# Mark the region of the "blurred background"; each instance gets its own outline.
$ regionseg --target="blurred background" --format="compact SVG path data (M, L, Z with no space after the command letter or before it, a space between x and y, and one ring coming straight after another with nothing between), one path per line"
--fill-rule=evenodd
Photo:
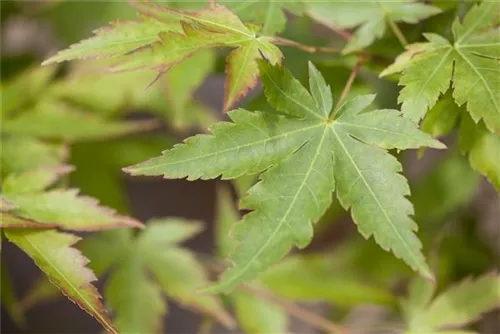
M93 29L118 19L133 19L136 13L125 1L7 1L1 0L1 87L10 87L16 91L20 103L31 106L75 108L104 119L153 120L152 130L98 141L70 140L65 142L69 147L69 163L77 168L67 181L69 185L82 189L83 193L96 197L104 204L144 221L154 217L176 216L202 220L206 226L205 231L185 245L200 254L214 254L214 227L217 189L223 184L230 189L234 199L254 179L244 179L232 184L221 181L194 181L128 177L120 169L154 156L190 135L205 131L212 122L226 118L222 111L225 50L200 54L146 88L155 79L155 72L105 74L101 64L81 62L41 68L40 63L55 52L91 35ZM451 147L446 151L409 152L399 155L412 188L412 197L426 249L436 253L435 259L441 285L498 268L500 251L499 232L500 208L498 195L493 187L469 167L456 148L456 133L442 139ZM345 255L358 275L367 277L395 294L402 293L402 287L411 275L406 267L376 247L372 240L364 241L358 234L348 214L335 202L317 227L315 239L305 252L338 252ZM26 310L28 327L18 328L2 307L1 333L97 333L101 331L99 324L72 303L62 299L34 306ZM305 53L300 50L284 47L285 63L303 83L307 80L307 59L312 59L332 85L333 93L339 95L355 61L355 58ZM15 294L21 298L41 274L29 258L7 241L2 246L2 264L8 267ZM377 79L379 70L389 62L376 65L367 65L362 71L351 93L377 92L377 105L384 108L397 108L398 89L395 81ZM283 35L292 40L312 45L335 45L341 42L334 34L305 17L288 16L290 20ZM170 303L165 328L169 333L196 333L200 325L201 316ZM434 31L445 34L456 12L448 11L419 25L402 27L409 39L416 39L422 31ZM388 317L386 312L374 306L364 305L349 308L353 323ZM390 35L371 46L374 53L398 55L397 40ZM484 333L500 333L499 312L493 312L475 326ZM268 108L258 87L240 105L251 110ZM303 302L302 306L328 316L329 310L323 303ZM298 323L292 323L292 332L313 333L318 331ZM185 76L196 78L191 82L181 82L178 78ZM2 108L12 108L5 104L16 102L2 100ZM2 161L3 168L11 162ZM223 332L218 326L214 333ZM101 288L105 278L98 281ZM2 150L7 147L2 139Z

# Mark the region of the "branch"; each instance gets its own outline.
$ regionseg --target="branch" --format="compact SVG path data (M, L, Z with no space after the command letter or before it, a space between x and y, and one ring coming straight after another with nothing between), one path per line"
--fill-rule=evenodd
M305 45L291 40L286 39L281 37L276 36L272 38L275 45L288 46L295 47L306 52L311 53L323 52L324 53L331 53L338 54L342 52L342 49L335 48L331 47L325 47Z
M353 69L348 79L339 99L336 104L334 110L332 117L335 116L336 112L338 109L342 104L346 98L349 93L353 83L365 59L363 56L360 56Z
M404 35L397 25L391 18L387 18L387 21L391 29L399 41L403 48L407 48L406 47L408 43Z

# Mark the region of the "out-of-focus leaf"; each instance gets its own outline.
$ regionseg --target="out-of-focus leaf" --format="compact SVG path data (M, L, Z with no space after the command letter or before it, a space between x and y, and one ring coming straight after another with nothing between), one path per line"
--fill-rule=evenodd
M299 16L303 10L303 4L297 0L280 1L270 0L254 0L244 1L224 0L219 2L226 6L244 21L261 25L260 31L262 34L271 35L282 32L285 28L287 19L285 13L287 11Z
M469 162L473 169L484 175L500 192L500 133L493 133L488 131L482 122L475 124L473 120L466 115L463 115L460 127L460 148L463 154L467 154Z
M36 264L63 293L71 300L95 318L109 333L117 333L117 332L106 314L104 307L101 302L99 294L91 282L96 280L94 273L85 266L88 261L81 253L71 246L80 239L74 235L58 232L53 230L47 231L38 231L22 229L10 229L5 232L6 237L20 248L33 259Z
M363 302L372 303L389 303L393 302L393 298L384 287L377 287L376 285L367 283L360 277L340 268L335 268L331 260L331 256L323 255L310 255L292 256L287 258L279 264L266 271L261 277L262 282L272 291L284 297L294 300L325 300L338 305L349 306L358 304Z
M394 1L382 1L378 0L369 2L337 2L313 1L305 2L308 15L319 22L333 29L342 28L350 29L358 27L354 33L352 38L342 52L347 53L360 50L365 48L384 35L389 21L415 24L424 19L442 12L439 8L421 3L414 0Z
M44 167L55 167L64 163L68 155L66 146L59 144L47 143L33 137L11 136L2 135L0 139L2 147L0 153L2 168L2 174L17 173L33 169Z
M450 154L422 179L412 183L412 202L415 207L415 213L417 221L432 221L436 222L444 220L447 215L451 213L459 207L468 203L472 198L480 180L477 174L470 167L465 159L458 154Z
M38 67L27 70L7 83L2 83L0 87L1 103L1 116L3 118L13 111L30 103L39 97L47 86L50 80L54 75L56 68L54 65L49 67Z
M13 286L11 282L8 271L5 265L5 261L1 261L0 277L1 281L1 295L0 293L2 308L3 306L11 318L18 326L23 327L26 325L26 320L20 302L15 294Z
M44 190L58 180L61 176L70 172L73 170L73 166L64 165L54 167L44 167L27 171L20 173L13 173L8 175L2 183L2 192L13 194L17 194L39 192Z
M120 333L128 334L145 333L158 333L162 332L163 316L166 314L167 306L160 289L156 282L151 280L143 268L140 260L132 254L127 260L122 262L114 272L106 286L105 295L108 307L115 313L114 322Z
M21 307L25 310L29 309L36 305L43 303L49 302L57 299L63 296L60 291L55 285L50 282L46 276L42 276L31 286L21 300Z
M92 142L76 143L71 146L71 154L70 163L79 167L70 176L71 183L80 188L83 193L100 199L101 203L115 209L120 213L125 214L130 212L128 199L126 195L124 183L124 175L120 168L143 160L164 150L166 146L171 146L172 140L164 136L140 136L142 137L123 138L100 142ZM95 165L95 161L99 161L99 165Z
M454 101L450 93L448 93L440 99L427 113L422 122L421 129L432 136L437 137L445 135L451 132L451 131L457 123L462 110Z
M81 140L91 140L107 138L119 136L139 131L149 130L156 125L150 121L115 121L107 120L85 112L76 110L59 102L45 102L33 109L22 113L12 118L3 120L2 131L9 134L19 136L33 136L52 139L54 138L72 141Z
M417 328L411 328L411 330L416 331L421 328L437 329L449 327L459 327L467 324L477 319L482 314L493 309L500 307L500 277L495 274L487 274L475 279L467 279L452 287L437 296L416 318L412 319L411 324Z

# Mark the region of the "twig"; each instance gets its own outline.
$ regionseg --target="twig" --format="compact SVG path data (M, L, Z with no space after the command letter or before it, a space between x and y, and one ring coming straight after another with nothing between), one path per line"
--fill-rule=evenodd
M365 61L365 57L361 56L356 63L348 79L339 99L336 104L334 109L334 113L332 114L332 118L333 118L338 110L338 109L342 104L346 98L359 71L363 62Z
M279 306L286 310L287 313L319 329L325 330L329 333L347 334L347 329L328 320L306 309L299 306L294 303L280 298L264 290L252 286L244 285L242 288L253 295L264 300Z
M404 48L406 47L408 43L404 35L397 25L391 18L387 18L387 21L391 29L403 47Z
M306 45L290 40L280 37L276 36L272 38L275 45L288 46L295 47L306 52L311 53L323 52L324 53L333 53L338 54L342 52L342 50L337 48L329 47L314 46Z

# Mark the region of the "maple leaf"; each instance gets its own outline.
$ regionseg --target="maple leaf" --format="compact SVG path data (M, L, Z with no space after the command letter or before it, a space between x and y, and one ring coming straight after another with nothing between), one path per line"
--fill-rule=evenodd
M500 35L498 25L500 21L500 3L487 1L479 5L474 5L465 16L462 23L457 18L453 24L452 29L454 39L453 43L438 35L430 33L424 34L428 42L409 45L407 51L397 59L395 63L382 72L381 76L403 71L399 84L405 87L400 92L398 100L402 105L402 112L407 116L417 121L425 115L428 109L434 105L441 94L446 92L452 82L454 100L460 106L466 103L466 108L470 115L476 123L482 119L491 132L498 132L500 128L500 68L499 64L500 52Z
M435 291L434 287L427 282L417 279L412 281L408 299L404 303L405 311L408 318L409 326L409 332L417 333L420 332L435 332L446 333L439 331L445 328L457 328L468 324L478 319L480 315L494 309L500 307L500 277L496 274L486 274L475 279L466 279L452 286L438 295L432 298Z
M262 36L257 36L255 31L243 24L240 19L225 7L211 1L204 9L197 11L184 11L169 8L152 3L133 3L137 10L156 22L164 22L165 26L149 36L156 34L155 41L150 40L139 47L133 38L131 43L128 36L119 33L119 37L123 39L126 48L130 42L135 49L131 50L121 51L119 47L113 47L117 43L122 43L112 38L106 39L108 35L106 31L90 40L74 46L69 51L63 51L43 63L47 64L84 57L97 58L110 55L106 48L111 48L114 56L118 56L116 65L111 68L115 71L119 71L143 69L154 69L162 73L174 65L185 60L201 50L217 47L237 48L229 54L227 65L227 78L225 86L224 110L228 109L234 105L251 89L256 86L258 77L258 69L256 60L263 56L273 63L280 63L283 56L281 52L272 42L272 37ZM172 28L172 19L178 26L182 29ZM121 25L117 24L115 29Z
M332 201L332 193L337 187L337 195L344 208L350 209L361 234L366 237L373 235L381 247L392 252L426 277L433 277L420 250L421 244L413 232L417 227L409 216L413 213L412 204L404 197L410 193L407 181L400 173L401 165L386 149L405 149L426 146L440 148L445 146L419 130L412 122L404 118L395 110L380 110L363 112L373 101L374 95L361 96L346 102L337 110L331 112L331 93L320 73L310 64L310 75L312 95L284 68L261 61L260 66L265 94L270 105L285 116L242 110L231 111L231 123L218 123L211 128L212 135L198 135L148 161L125 169L131 175L163 175L167 178L209 179L221 176L225 179L266 171L260 176L260 182L253 186L242 200L240 206L253 211L244 217L241 223L235 224L233 235L239 242L230 258L234 266L223 275L220 284L211 291L229 290L239 283L253 278L272 264L278 262L294 245L303 248L310 242L313 233L312 222L320 218Z
M180 248L178 244L198 233L201 228L199 223L174 218L153 220L147 223L147 227L135 238L129 230L108 231L98 236L86 239L82 244L81 250L92 260L91 266L99 276L111 270L110 279L105 288L106 301L115 314L115 324L122 333L147 333L160 332L163 315L168 311L162 292L182 304L199 310L214 317L227 326L232 326L232 319L224 310L218 298L210 295L201 295L196 291L208 283L202 267L188 250ZM153 274L152 278L148 276L149 271Z
M280 1L272 0L254 0L242 1L224 0L219 2L236 14L243 20L261 25L260 32L267 35L273 35L281 32L285 29L286 23L286 19L285 10L297 15L301 14L303 10L303 4L297 0Z
M417 23L421 20L437 14L441 12L439 8L421 3L414 0L392 1L385 1L378 0L367 2L327 2L316 1L306 2L306 13L315 20L324 25L333 29L341 28L345 28L349 29L358 27L355 31L351 39L343 50L344 54L360 50L365 48L384 35L388 24L395 24L395 22L403 22L413 24Z

